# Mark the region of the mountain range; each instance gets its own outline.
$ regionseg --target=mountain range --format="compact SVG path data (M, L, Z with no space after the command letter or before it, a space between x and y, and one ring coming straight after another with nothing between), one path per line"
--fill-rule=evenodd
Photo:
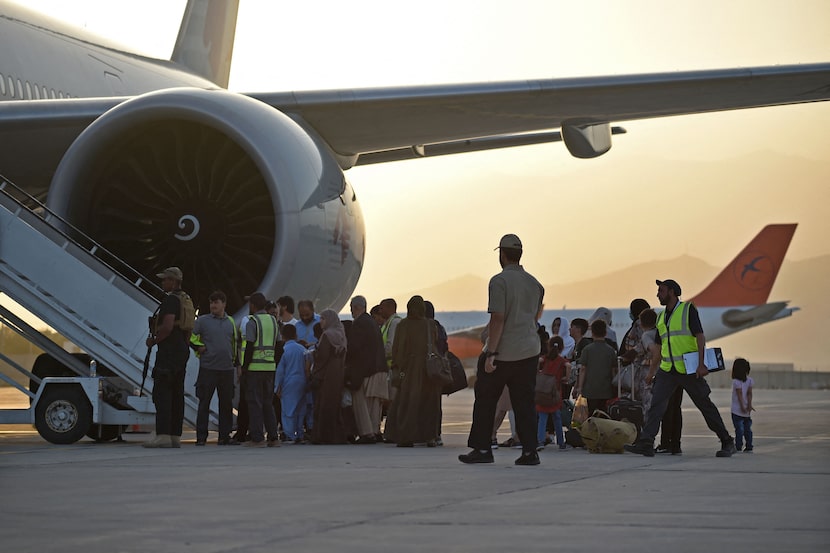
M797 261L785 260L770 296L770 301L790 301L790 306L800 308L791 317L746 330L718 340L710 344L722 348L728 358L741 356L757 363L793 363L797 370L830 371L830 358L827 347L817 332L826 324L830 310L830 296L819 287L830 280L830 255ZM687 255L638 264L578 282L545 284L545 308L592 309L602 305L611 308L627 306L633 298L642 297L654 306L660 306L656 300L655 278L674 278L683 285L684 297L690 298L705 287L721 270L699 259ZM487 310L487 279L466 275L424 289L395 295L401 305L400 312L405 313L405 304L409 297L418 294L433 302L437 311Z

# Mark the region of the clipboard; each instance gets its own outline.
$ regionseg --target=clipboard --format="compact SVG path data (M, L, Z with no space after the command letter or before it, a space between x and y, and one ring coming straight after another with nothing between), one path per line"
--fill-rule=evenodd
M704 352L704 361L710 373L725 370L725 365L721 348L706 348ZM692 352L683 354L683 358L687 374L695 373L698 367L698 352Z

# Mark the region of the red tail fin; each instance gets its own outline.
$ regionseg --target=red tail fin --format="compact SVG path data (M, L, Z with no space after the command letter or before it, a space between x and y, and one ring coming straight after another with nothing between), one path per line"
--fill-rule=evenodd
M796 228L798 224L777 224L766 226L703 291L690 300L700 307L761 305L766 303Z

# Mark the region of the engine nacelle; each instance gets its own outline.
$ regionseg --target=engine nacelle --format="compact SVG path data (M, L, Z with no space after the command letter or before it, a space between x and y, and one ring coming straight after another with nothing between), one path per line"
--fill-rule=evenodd
M364 260L365 236L363 216L353 191L325 143L284 114L259 101L225 91L182 88L158 91L127 100L102 115L78 136L58 166L49 191L48 206L149 278L166 266L181 266L185 279L183 287L207 313L207 296L217 288L227 293L229 313L244 308L244 296L259 290L271 298L285 294L315 301L315 306L341 309L356 286Z

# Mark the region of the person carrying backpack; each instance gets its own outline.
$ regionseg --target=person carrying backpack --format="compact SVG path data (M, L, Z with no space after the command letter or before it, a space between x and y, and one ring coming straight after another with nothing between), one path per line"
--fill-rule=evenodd
M184 273L177 267L169 267L157 275L166 294L151 324L151 333L146 342L147 347L158 346L152 376L154 382L152 396L156 409L155 438L141 445L150 448L180 448L184 413L184 391L185 369L190 350L189 346L190 338L195 322L195 311L191 298L180 289Z

